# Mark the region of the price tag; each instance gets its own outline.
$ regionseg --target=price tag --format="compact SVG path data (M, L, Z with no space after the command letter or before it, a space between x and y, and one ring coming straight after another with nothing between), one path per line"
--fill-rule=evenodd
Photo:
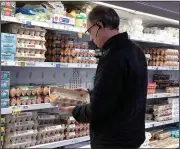
M24 24L26 26L32 26L31 21L24 20L23 22L22 20L22 24Z
M20 113L22 111L19 109L12 109L12 115L16 115Z
M90 68L91 65L90 64L86 64L85 66L86 68Z
M78 64L78 66L79 68L83 68L83 64Z
M35 63L33 62L26 62L26 66L34 67L35 65Z
M22 110L27 110L29 107L26 105L22 107L24 109Z
M56 68L60 68L60 64L56 64Z

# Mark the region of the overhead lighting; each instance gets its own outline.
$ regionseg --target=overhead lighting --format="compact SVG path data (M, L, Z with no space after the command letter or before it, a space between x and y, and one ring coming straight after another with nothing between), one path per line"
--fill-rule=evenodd
M135 10L129 9L122 7L110 4L102 2L91 2L99 5L101 5L109 7L116 9L118 9L126 11L133 13L135 13Z
M116 9L122 10L132 13L139 15L142 15L154 18L159 19L163 21L166 21L174 24L179 25L179 21L163 17L151 14L138 11L137 11L130 9L129 9L122 7L110 4L102 2L91 2L99 5L101 5L109 7Z

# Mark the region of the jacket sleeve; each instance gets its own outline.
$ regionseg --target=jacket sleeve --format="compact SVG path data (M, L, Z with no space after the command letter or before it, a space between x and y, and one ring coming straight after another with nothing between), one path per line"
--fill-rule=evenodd
M73 115L75 119L79 122L83 123L87 123L91 121L93 121L97 124L98 123L102 124L103 122L107 121L107 117L112 117L114 112L117 111L118 105L117 107L116 101L118 100L118 96L122 93L122 83L123 75L125 75L125 70L124 59L115 54L110 54L109 53L108 58L104 58L96 74L96 80L95 82L93 91L90 97L91 97L91 103L86 105L80 105L76 107L73 111Z

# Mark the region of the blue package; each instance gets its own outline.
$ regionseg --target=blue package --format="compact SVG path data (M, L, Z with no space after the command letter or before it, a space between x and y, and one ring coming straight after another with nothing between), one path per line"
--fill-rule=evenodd
M10 88L10 84L9 80L2 80L1 83L1 89L6 90Z
M16 45L16 34L2 33L1 34L1 43L10 43ZM1 50L2 52L2 49Z
M1 52L4 53L8 53L15 54L16 52L16 43L3 43L2 41L1 46Z
M4 99L8 99L9 97L9 90L1 90L1 100Z
M10 80L10 71L1 71L1 80Z
M1 61L14 61L15 55L16 54L8 53L1 53Z
M5 99L1 100L1 108L8 108L9 106L9 99Z

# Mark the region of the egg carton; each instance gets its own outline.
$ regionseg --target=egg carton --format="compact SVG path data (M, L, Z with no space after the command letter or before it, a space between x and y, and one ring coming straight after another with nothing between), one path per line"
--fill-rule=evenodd
M6 133L6 142L14 142L18 140L29 139L36 139L38 133L37 129L33 130L28 130L22 131L18 131L11 133Z
M51 125L53 126L48 126L39 128L38 133L38 137L45 136L54 135L60 133L60 134L64 132L65 126L63 125Z
M26 43L20 42L22 43L17 42L16 48L19 49L30 49L39 50L46 51L46 49L45 45L41 44L34 44L36 43L32 44L28 43L30 44Z
M65 131L68 132L70 132L75 131L76 127L76 125L74 124L69 124L71 125L66 125Z
M76 134L75 131L73 132L65 132L65 138L67 139L71 139L76 138Z
M50 103L54 105L73 105L85 103L89 103L90 99L90 98L89 94L83 91L77 91L69 89L62 88L60 87L55 87L53 86L49 88L49 95L51 98L51 99Z
M22 122L10 123L6 125L6 132L10 133L11 132L20 131L34 129L34 130L37 129L38 125L38 122L36 121L24 121L26 122Z
M154 116L158 117L165 116L172 115L172 109L168 110L162 111L161 112L157 111L153 112Z
M34 120L34 122L37 118L37 112L22 112L22 113L15 115L6 115L5 117L6 123L13 123L17 122L30 121Z
M24 35L22 34L26 35L37 36L45 37L45 35L47 31L45 29L38 27L26 27L21 24L17 24L13 23L8 25L9 29L13 34L17 34Z
M172 109L172 105L168 104L160 105L162 104L158 105L159 104L153 106L153 108L154 112L158 111L159 112L168 110Z
M17 39L31 40L34 41L44 41L44 44L46 42L45 37L37 36L28 35L22 34L16 34Z
M77 137L81 137L90 135L89 134L89 132L84 130L82 131L77 131L75 132L76 136Z
M166 116L158 117L158 116L154 118L154 120L159 122L160 121L167 121L172 119L172 115L168 115L170 116Z
M37 140L36 145L41 144L43 144L53 142L62 141L64 138L65 137L64 134L57 134L53 136L49 136L45 138L41 138Z
M71 124L75 124L76 121L75 120L71 115L71 117L67 116L61 116L60 119L61 123L69 125Z
M35 146L37 141L35 140L31 141L33 140L26 140L26 142L19 143L15 144L6 144L5 143L4 148L15 148L13 149L20 148L27 148L33 146Z
M59 119L59 115L47 114L42 114L38 116L38 120L40 121L47 120L55 120ZM40 113L39 112L39 114L40 114Z

